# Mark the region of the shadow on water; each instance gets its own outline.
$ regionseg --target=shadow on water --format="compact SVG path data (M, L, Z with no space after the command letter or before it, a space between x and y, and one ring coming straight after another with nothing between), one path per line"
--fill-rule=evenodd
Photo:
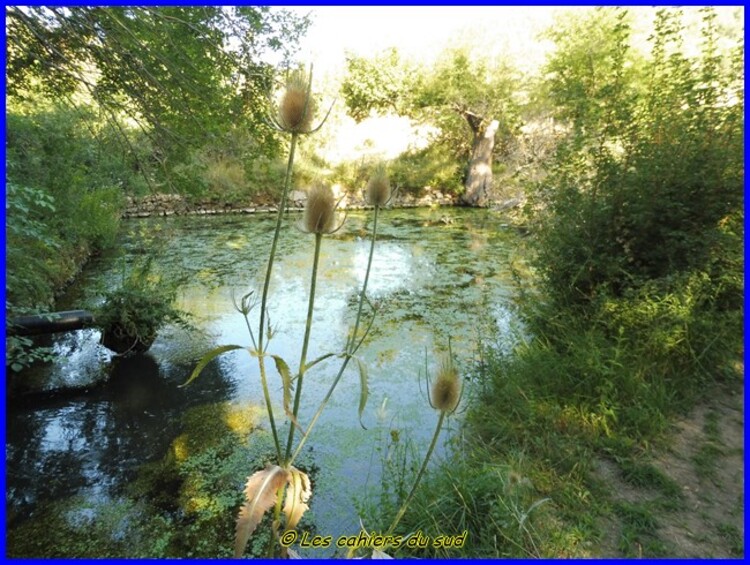
M180 387L186 367L173 368L175 375L163 370L153 356L147 353L114 359L100 370L106 375L89 389L57 389L51 392L28 393L14 401L11 397L7 407L6 436L6 506L9 526L32 515L37 502L54 500L62 493L83 492L94 495L115 496L135 474L140 464L163 457L174 437L181 433L181 415L192 406L229 399L233 395L234 384L222 375L217 365L209 365L204 378L190 393Z
M261 289L273 218L193 218L127 222L126 230L159 229L162 241L156 261L160 268L184 281L178 305L192 314L194 323L206 334L201 338L178 332L162 331L148 354L115 359L98 344L98 332L90 329L61 336L52 342L57 357L51 365L16 376L7 405L6 476L6 513L13 555L74 555L82 549L88 556L221 556L231 549L234 517L245 477L267 461L268 436L256 361L242 351L231 352L210 363L200 378L187 388L180 388L202 354L218 344L248 344L245 322L233 309L231 295ZM308 444L319 472L308 518L323 535L357 534L360 525L352 500L379 482L378 460L373 457L378 440L393 431L410 435L419 446L428 442L436 420L417 384L427 351L433 357L451 340L461 369L468 372L485 323L508 336L517 322L510 307L511 279L509 264L519 237L490 212L475 210L396 210L384 212L367 295L379 307L377 323L358 354L368 366L370 401L362 417L368 430L361 430L357 413L360 383L354 367L342 379ZM370 214L351 213L342 231L324 241L309 358L341 350L356 315L357 296L367 266ZM272 278L269 310L278 331L271 344L272 350L296 367L304 322L312 243L293 229L285 229L279 243L279 259ZM41 531L63 530L67 537L85 534L48 518L52 508L91 510L93 502L124 499L151 509L127 510L141 517L129 523L133 532L118 546L97 546L89 537L63 551L50 539L42 549L22 541ZM127 231L122 240L123 255L97 258L61 302L60 307L79 307L100 300L101 292L122 277L121 263L134 260L138 247ZM331 358L308 372L299 421L309 421L337 371L337 361ZM273 380L271 393L274 406L281 405L281 386ZM137 531L147 539L161 539L159 547L134 542ZM435 456L446 451L442 441Z

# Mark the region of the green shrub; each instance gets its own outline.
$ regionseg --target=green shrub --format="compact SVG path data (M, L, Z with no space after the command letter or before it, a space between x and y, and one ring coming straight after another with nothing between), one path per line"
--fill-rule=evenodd
M407 152L394 159L390 167L392 184L404 192L418 193L428 186L452 194L460 194L463 190L463 181L464 167L456 159L453 153L440 144L433 144L424 149Z
M96 325L102 329L102 344L118 353L138 352L147 350L153 342L159 329L167 323L177 324L188 328L187 315L173 306L177 290L175 285L164 282L151 271L151 260L149 259L142 264L134 268L124 280L121 286L109 291L105 294L103 303L95 312Z

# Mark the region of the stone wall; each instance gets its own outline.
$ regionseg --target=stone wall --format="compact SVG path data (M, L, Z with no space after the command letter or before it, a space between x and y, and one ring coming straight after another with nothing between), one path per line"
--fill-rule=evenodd
M131 218L157 216L190 215L249 214L274 212L277 207L268 205L222 203L215 200L191 200L177 194L153 194L140 198L128 197L122 217ZM427 188L420 197L410 194L396 195L391 207L405 207L455 206L458 200L437 190ZM333 185L333 191L341 209L365 209L369 207L360 195L345 192L340 185ZM290 192L288 211L302 211L307 197L306 191L294 190Z

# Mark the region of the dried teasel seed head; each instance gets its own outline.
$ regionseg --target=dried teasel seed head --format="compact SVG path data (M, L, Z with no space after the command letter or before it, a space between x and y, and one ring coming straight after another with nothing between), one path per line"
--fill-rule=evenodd
M315 184L309 189L304 215L304 229L309 233L314 233L318 234L327 233L331 233L333 227L335 214L335 204L333 192L329 186L321 184Z
M461 395L461 385L457 369L455 367L450 356L445 356L441 362L437 377L432 387L431 401L433 405L437 410L450 413L456 409Z
M287 132L302 133L309 133L312 128L312 122L316 107L315 101L308 89L308 82L304 74L298 71L291 74L288 80L279 105L279 123Z
M376 167L367 185L366 192L367 201L374 206L384 206L389 200L391 193L390 183L388 177L385 167L383 164Z

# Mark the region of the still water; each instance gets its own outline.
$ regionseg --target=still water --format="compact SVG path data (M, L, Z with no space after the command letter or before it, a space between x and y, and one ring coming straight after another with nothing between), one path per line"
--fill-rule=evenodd
M97 303L103 289L118 283L127 268L148 250L156 256L157 272L181 282L178 305L190 313L199 333L166 327L147 354L118 359L98 344L99 332L90 329L61 335L52 342L58 360L42 369L13 377L7 417L6 466L6 512L9 530L44 513L45 504L68 497L100 500L119 496L144 463L161 460L182 431L183 415L191 408L223 402L236 409L265 413L257 363L246 351L229 352L210 364L201 377L188 387L180 388L203 353L220 344L250 345L246 323L233 307L232 297L261 290L274 219L270 216L197 217L125 221L118 254L96 258L58 305L60 309L78 308ZM437 418L427 403L423 381L425 361L434 370L437 354L447 348L449 338L459 366L466 373L473 364L478 340L494 330L508 336L517 324L512 313L510 264L518 255L520 236L491 211L455 209L388 210L382 214L367 296L379 310L371 333L358 354L369 368L369 400L360 424L357 413L361 383L355 363L351 363L309 440L309 457L319 469L310 512L318 533L335 536L360 532L354 500L378 486L381 466L377 449L393 429L414 441L423 454ZM348 332L352 326L368 259L370 213L350 213L343 230L323 240L309 358L343 350ZM306 314L314 238L293 228L299 217L291 214L284 225L270 291L269 313L275 332L268 352L282 356L294 371L298 364ZM303 425L310 420L338 370L340 360L334 357L314 367L306 376L299 420ZM282 387L270 364L271 394L280 420ZM89 390L23 397L22 393L83 386ZM446 429L438 457L444 452L447 438L458 429L459 414ZM259 425L267 428L267 418L261 415Z

